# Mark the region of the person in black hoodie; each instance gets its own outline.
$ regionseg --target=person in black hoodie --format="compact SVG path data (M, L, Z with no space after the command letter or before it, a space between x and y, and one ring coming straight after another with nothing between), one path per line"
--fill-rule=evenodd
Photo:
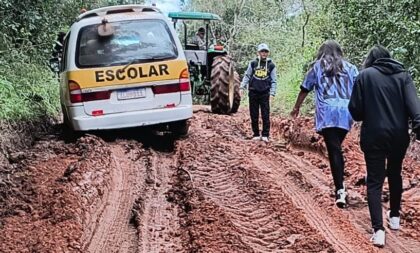
M274 98L276 91L276 67L273 61L269 58L268 58L270 51L267 44L263 43L258 45L257 49L258 51L258 58L250 62L240 87L241 97L243 96L244 90L249 89L249 103L251 122L253 134L253 140L261 140L265 142L269 142L270 122L270 101ZM259 114L260 108L263 124L263 128L261 134L259 128Z
M381 200L383 183L387 175L390 192L390 210L388 214L389 227L398 231L400 224L400 209L402 193L402 180L401 173L403 160L410 141L409 134L409 118L411 118L413 126L412 128L416 135L417 140L420 140L420 101L416 93L416 89L410 75L404 68L402 64L391 58L389 51L381 46L374 46L370 51L364 63L364 69L360 73L354 86L349 105L349 110L354 120L362 122L360 141L361 148L364 153L367 169L367 190L368 204L374 233L371 240L375 246L383 247L385 243L385 230L383 226Z

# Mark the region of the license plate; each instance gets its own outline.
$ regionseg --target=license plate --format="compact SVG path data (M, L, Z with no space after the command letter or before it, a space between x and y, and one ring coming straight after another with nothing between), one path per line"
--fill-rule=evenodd
M142 98L146 97L146 89L144 88L138 88L134 89L128 89L120 91L118 91L117 96L118 100L124 100L131 99Z

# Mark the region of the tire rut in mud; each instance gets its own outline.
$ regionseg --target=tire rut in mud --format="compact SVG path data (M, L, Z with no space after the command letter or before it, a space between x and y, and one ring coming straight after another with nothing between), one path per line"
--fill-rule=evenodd
M378 251L369 244L369 237L371 233L370 220L366 201L352 186L348 186L349 194L349 207L343 210L336 208L330 195L332 187L331 179L327 177L315 166L295 154L301 155L301 151L297 150L290 150L287 152L278 152L264 155L269 158L269 162L257 165L261 168L266 168L273 173L273 176L285 179L278 182L282 185L282 187L294 201L297 207L302 208L309 223L319 231L330 242L334 245L336 250L346 252L374 252ZM411 239L398 232L392 231L386 228L387 236L386 246L380 252L416 252L420 247L420 242ZM289 172L286 173L278 168L286 168ZM298 172L295 168L299 168Z
M0 227L0 234L7 237L0 236L0 252L84 252L80 241L85 227L89 220L90 207L97 196L103 182L92 178L106 179L106 171L110 161L107 155L109 151L106 144L95 136L86 136L71 144L66 144L60 140L59 134L51 134L38 141L35 146L26 152L27 159L23 160L19 165L24 177L18 189L20 194L16 200L25 200L14 207L16 214L2 219L4 226Z
M106 185L101 196L102 200L100 206L94 209L93 217L97 217L90 224L86 226L85 232L90 231L91 233L85 233L85 237L90 239L86 240L82 239L85 243L84 249L88 252L135 252L136 244L138 240L135 227L130 222L131 209L138 193L137 179L141 183L140 167L134 163L130 162L132 160L126 154L121 145L110 145L110 154L111 163L109 167L110 181ZM92 226L94 229L90 229Z
M179 223L177 219L177 210L174 205L166 200L166 193L171 187L171 175L177 159L173 154L173 141L169 141L166 137L150 135L148 139L139 139L128 134L124 139L113 140L109 144L112 163L110 167L111 180L104 191L108 191L108 195L104 197L103 201L106 205L98 216L96 224L91 224L94 228L92 238L87 243L86 252L170 252L179 251L181 243L177 238ZM159 140L165 137L165 141Z
M305 160L307 151L297 150L284 150L289 147L275 143L265 144L246 141L246 129L249 123L242 117L233 117L219 116L209 117L196 115L195 121L190 138L179 143L181 173L178 173L178 180L183 187L178 196L181 209L189 209L182 221L185 229L182 235L187 249L191 251L262 252L318 252L322 251L351 252L379 252L370 242L369 218L366 203L361 195L350 187L351 207L344 210L336 208L331 194L332 180L317 167ZM419 242L399 233L387 231L387 245L381 252L415 252L419 247Z
M292 199L295 206L301 210L309 224L319 232L333 247L338 252L377 252L359 232L352 228L351 224L342 217L339 217L343 214L336 214L334 206L323 207L317 205L313 198L317 192L315 188L303 175L301 167L296 163L288 163L287 154L281 159L269 159L269 161L264 161L265 157L256 157L252 159L255 166L263 171L266 170L273 178L282 178L276 182L287 195ZM331 199L329 203L334 203ZM356 244L353 242L363 242ZM281 171L277 168L283 168Z
M274 117L272 123L273 131L277 138L285 138L289 144L288 147L293 147L289 152L299 153L299 160L303 161L306 160L311 167L319 172L317 173L323 177L316 177L320 181L327 176L329 184L325 184L328 188L332 188L331 172L329 166L326 149L322 137L312 130L314 122L312 118L300 118L294 121L288 119ZM420 161L419 156L420 144L416 143L413 138L404 160L402 173L403 183L403 193L401 215L403 228L397 234L403 245L411 245L411 243L404 238L411 237L415 242L420 236L420 230L416 227L420 220L420 187L419 179L420 177ZM366 188L365 183L366 167L364 157L359 144L360 124L355 124L354 128L348 133L343 144L343 148L345 160L345 181L351 190L353 195L358 195L358 198L363 200L366 196ZM383 198L382 198L384 210L389 209L389 184L385 182L383 190ZM367 210L366 201L358 201L357 205L364 205ZM371 233L370 229L366 229L366 233ZM390 237L396 234L391 232ZM349 206L354 208L354 203Z
M76 143L64 143L56 136L48 136L38 142L32 150L26 154L27 160L16 165L16 173L31 175L23 181L21 194L27 202L10 205L15 211L1 220L0 235L0 252L146 252L379 252L369 244L369 216L363 196L349 186L351 208L344 210L335 208L330 194L331 179L309 160L302 150L279 148L274 141L269 144L249 141L245 136L250 124L243 112L233 116L214 115L199 112L194 115L190 137L178 140L144 134L145 138L139 136L136 129L134 134L117 133L116 137L87 135L78 139ZM416 252L420 243L402 234L388 231L386 247L380 252ZM323 159L314 153L319 161ZM38 233L31 233L35 228Z
M69 143L64 143L59 132L44 137L25 155L26 159L15 166L20 168L17 172L22 184L15 191L21 202L11 202L6 206L1 205L1 211L6 213L13 208L15 211L1 217L0 235L0 248L0 252L161 252L161 250L168 252L179 250L181 243L175 238L181 234L175 230L179 227L175 205L168 202L165 194L171 187L171 174L176 162L172 152L174 143L166 137L159 137L143 134L149 138L137 138L139 132L135 133L105 136L106 142L98 135L86 135Z
M175 170L176 158L173 153L164 153L153 150L148 150L144 158L146 165L146 182L147 186L141 191L140 196L137 200L134 210L135 216L135 221L137 225L139 236L139 244L137 252L173 252L181 250L181 242L179 236L179 223L178 214L176 206L167 200L167 193L172 187L172 175Z
M184 245L189 251L262 252L317 252L333 250L332 246L319 235L305 220L304 216L297 210L288 196L268 178L261 175L259 170L248 164L248 143L232 138L226 131L227 126L223 124L211 124L211 122L203 122L196 118L196 123L192 128L190 138L179 142L178 147L180 166L192 179L193 189L186 189L178 196L184 196L183 206L191 206L191 210L184 219L187 231L182 235L188 243ZM215 121L223 122L226 118L219 116ZM189 182L184 177L182 182Z

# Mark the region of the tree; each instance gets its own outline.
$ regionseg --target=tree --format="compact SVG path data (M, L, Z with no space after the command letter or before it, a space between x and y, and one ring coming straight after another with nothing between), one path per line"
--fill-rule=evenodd
M413 75L420 90L420 49L419 45L420 37L420 2L417 0L403 0L399 1L385 0L380 1L368 0L364 1L350 0L342 0L340 1L332 1L330 10L334 19L330 20L335 24L333 28L338 29L338 38L344 47L350 59L356 63L361 64L367 51L375 44L380 44L391 50L395 58L403 62Z

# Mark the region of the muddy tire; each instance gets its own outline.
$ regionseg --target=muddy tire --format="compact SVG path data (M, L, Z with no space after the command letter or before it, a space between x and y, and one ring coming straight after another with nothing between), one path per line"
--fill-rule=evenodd
M178 136L182 137L188 135L189 128L189 124L187 120L183 120L181 121L175 122L170 125L170 129L172 133L176 136Z
M233 59L229 56L219 56L221 57L216 57L213 61L211 73L211 80L210 99L211 109L213 113L224 114L234 113L238 110L240 101L239 90L239 75L235 75Z
M63 130L63 131L67 131L72 130L71 128L71 124L66 111L64 106L62 104L61 108L62 112Z
M63 114L62 118L63 122L63 128L70 128L70 123L67 115L65 111L63 110L62 109L62 114Z
M238 111L240 104L241 100L240 93L240 78L239 74L235 71L234 76L235 77L234 82L234 98L232 107L230 113L235 113Z
M65 142L73 142L78 139L77 138L81 136L81 133L76 131L72 128L71 123L68 117L64 107L62 105L62 110L63 118L62 116L63 121L62 128L62 136Z

